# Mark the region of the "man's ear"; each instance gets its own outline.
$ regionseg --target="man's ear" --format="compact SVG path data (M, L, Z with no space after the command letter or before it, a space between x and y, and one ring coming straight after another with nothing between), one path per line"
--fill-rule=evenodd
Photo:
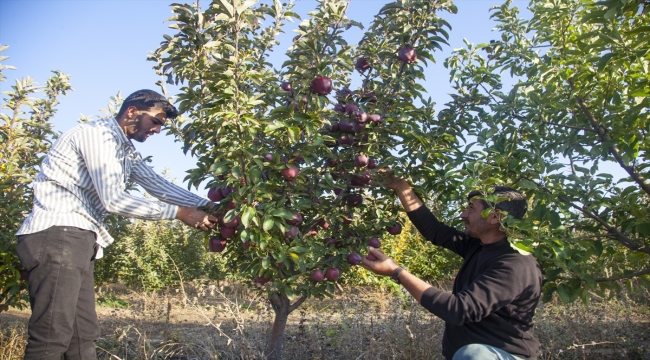
M496 211L492 211L488 217L488 220L489 224L494 225L500 224L501 219L503 218L503 214L501 214L497 209Z
M134 119L137 115L138 111L139 111L136 106L129 106L126 111L125 114L126 119L130 120Z

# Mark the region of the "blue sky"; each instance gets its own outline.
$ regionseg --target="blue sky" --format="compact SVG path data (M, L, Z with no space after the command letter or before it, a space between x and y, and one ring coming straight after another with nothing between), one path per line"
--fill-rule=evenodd
M17 67L16 71L6 70L7 83L0 83L1 91L8 91L15 79L30 76L42 85L51 74L50 70L58 70L70 75L73 92L62 98L53 122L57 131L66 131L76 124L81 115L101 115L99 109L105 108L110 97L120 91L123 97L142 88L159 89L154 85L159 79L152 68L153 63L145 60L149 52L155 50L165 34L174 34L166 20L172 14L169 0L0 0L0 44L11 46L2 55L11 57L3 63ZM440 105L448 101L450 90L448 73L442 64L454 48L463 47L463 37L473 43L487 42L498 35L491 31L495 23L489 20L489 7L503 3L499 0L457 0L458 14L442 14L452 26L450 46L435 55L437 64L428 64L426 87L431 97ZM171 177L182 181L187 169L194 167L196 161L182 153L181 144L163 133L135 145L143 156L153 155L153 167L159 172L164 168L169 168ZM368 26L374 16L388 0L352 0L347 16ZM273 60L278 68L284 59L283 55L292 37L291 30L297 27L298 21L287 25ZM294 10L303 18L318 4L315 0L297 0ZM356 43L361 37L361 31L351 31L348 38L349 43ZM527 0L514 0L513 4L519 7L526 13ZM206 190L191 190L205 197Z

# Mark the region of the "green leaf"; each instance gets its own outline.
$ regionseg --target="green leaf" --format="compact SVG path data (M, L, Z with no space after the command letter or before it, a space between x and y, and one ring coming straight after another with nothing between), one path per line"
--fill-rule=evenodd
M256 214L256 210L252 207L248 206L246 206L243 211L241 217L242 223L246 229L247 228L248 228L252 219Z
M563 303L570 303L571 297L570 293L570 289L564 284L559 284L557 288L557 292L559 296Z
M296 216L295 213L287 210L281 209L275 209L271 211L270 210L270 215L274 216L275 217L280 217L289 220L293 219Z
M293 143L297 143L299 139L301 130L300 129L299 127L290 127L288 130L289 140Z
M219 0L220 2L230 15L232 18L235 14L235 12L234 7L230 4L228 0Z
M249 8L256 3L257 3L257 0L247 0L241 5L236 8L238 14L241 14L245 12L245 10Z
M518 186L523 189L527 189L532 190L537 188L537 185L532 181L526 179L522 179L518 181Z
M269 232L273 227L274 225L274 221L273 217L264 217L263 225L263 229L265 232Z

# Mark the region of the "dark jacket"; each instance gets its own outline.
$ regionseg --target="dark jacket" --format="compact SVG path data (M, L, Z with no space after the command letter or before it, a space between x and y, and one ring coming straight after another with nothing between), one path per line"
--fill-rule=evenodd
M440 222L425 206L408 213L410 219L423 236L434 244L447 248L463 257L464 262L456 277L452 294L432 287L424 292L420 302L422 306L445 321L446 327L443 339L443 355L450 360L456 351L465 345L475 343L490 345L522 358L535 359L539 354L539 341L532 335L533 315L541 294L542 278L540 267L534 257L521 254L512 248L506 238L495 243L484 245L479 240Z

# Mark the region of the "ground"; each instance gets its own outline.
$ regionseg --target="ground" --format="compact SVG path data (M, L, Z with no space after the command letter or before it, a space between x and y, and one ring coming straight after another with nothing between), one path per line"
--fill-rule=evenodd
M196 284L183 290L153 293L136 292L117 285L97 289L98 311L102 335L97 344L99 359L260 359L272 326L273 311L261 293L240 285L218 284ZM309 299L290 316L284 340L283 359L442 359L440 344L445 323L425 311L407 295L386 289L342 286L330 300ZM578 303L565 305L556 300L538 307L534 332L542 344L542 359L650 359L650 311L647 293L634 299L624 295L607 301L595 298L589 306ZM0 360L22 358L29 310L12 309L0 315Z

